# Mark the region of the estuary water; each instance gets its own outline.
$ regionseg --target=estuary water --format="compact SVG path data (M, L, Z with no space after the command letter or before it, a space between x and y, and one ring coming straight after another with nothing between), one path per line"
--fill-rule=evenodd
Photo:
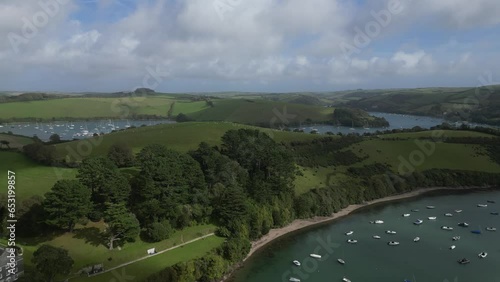
M309 282L342 281L344 276L352 281L375 282L403 281L424 282L500 282L500 231L486 231L487 226L500 228L500 216L494 214L500 210L500 190L492 191L458 192L451 195L436 192L415 198L380 204L367 207L339 220L288 235L270 244L246 261L243 267L237 271L230 281L235 282L265 282L288 281L292 277ZM471 260L469 264L461 265L456 261L463 258ZM388 241L400 241L400 246L389 246ZM488 252L486 259L477 257L480 252ZM469 227L458 227L459 222L469 222ZM315 259L310 257L311 253L319 254L323 258ZM384 224L370 224L376 220L383 220ZM301 261L301 266L294 266L293 260ZM358 240L356 244L347 243L348 239ZM413 224L418 219L424 220L421 225ZM442 226L453 227L451 231L443 230ZM480 230L482 234L473 234L471 230ZM338 262L339 257L345 261L345 266ZM385 233L387 230L396 231L393 235ZM453 241L453 236L460 236L460 240ZM414 242L415 237L421 237L420 242ZM351 236L345 235L349 231L355 231ZM379 235L382 239L374 239L373 235ZM477 207L483 203L488 207ZM438 217L429 221L428 217ZM411 215L407 217L402 217L406 213ZM436 206L429 210L427 206ZM444 216L449 212L453 216ZM497 203L487 203L493 200ZM411 212L417 208L418 212ZM453 244L456 248L450 249Z

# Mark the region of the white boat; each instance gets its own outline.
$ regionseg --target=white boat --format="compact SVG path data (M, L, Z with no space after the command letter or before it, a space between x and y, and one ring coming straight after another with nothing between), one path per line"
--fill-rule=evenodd
M427 206L427 209L435 209L435 206Z
M415 237L413 241L415 242L419 242L420 241L420 237Z
M409 217L411 215L409 214L403 214L403 217Z
M359 241L352 239L347 240L347 242L351 244L355 244Z
M338 261L338 262L343 265L345 264L345 261L342 259L340 258L336 260Z
M485 208L489 205L486 204L478 204L477 207Z
M389 234L396 234L396 231L387 230L386 233Z
M321 259L321 255L315 254L310 254L310 257L314 258Z
M428 217L429 220L435 220L438 218L434 216L435 217Z
M445 216L450 217L452 217L454 215L450 213L446 213Z
M445 226L440 227L444 230L449 230L450 231L454 229L451 227Z
M486 258L488 254L489 253L484 252L482 252L477 256L480 258Z
M353 234L355 232L353 231L349 231L345 233L348 237L349 236Z
M419 219L417 219L414 223L415 225L419 225L423 223L423 220Z
M461 237L459 236L456 236L452 237L453 242L454 241L456 241L460 240Z
M457 224L462 227L467 227L470 225L468 223L464 222Z
M419 212L419 209L412 209L411 212Z
M349 278L343 277L342 281L345 282L351 282L351 280L347 279Z
M385 221L379 220L375 220L375 224L383 224L384 222Z
M301 264L298 260L294 260L293 263L297 266L301 266Z
M381 239L381 237L377 235L374 235L373 238L376 239Z
M294 282L300 282L300 279L292 277L291 278L290 276L289 281Z
M388 242L388 245L392 246L396 246L400 244L399 242L395 241L392 241Z
M486 230L489 231L495 231L498 230L494 227L486 227Z
M463 211L461 210L455 210L456 213L461 213Z
M451 246L450 247L451 251L452 250L456 248L456 247L457 246L453 245Z

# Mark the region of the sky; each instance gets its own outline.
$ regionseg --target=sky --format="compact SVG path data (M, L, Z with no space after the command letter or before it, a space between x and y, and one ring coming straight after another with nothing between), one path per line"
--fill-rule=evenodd
M0 7L0 90L9 91L107 92L130 91L142 86L161 92L206 92L229 91L267 92L330 91L351 89L402 88L449 86L476 86L500 83L500 1L494 0L257 0L2 0Z

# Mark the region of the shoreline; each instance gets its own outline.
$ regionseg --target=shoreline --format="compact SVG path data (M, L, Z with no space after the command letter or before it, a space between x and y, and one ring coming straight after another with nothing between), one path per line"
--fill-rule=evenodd
M482 187L476 186L472 186L470 187L440 187L424 188L401 194L386 197L377 199L360 204L356 204L350 205L327 217L315 217L308 219L299 219L295 220L288 225L284 227L276 229L271 229L268 234L253 242L250 251L241 263L242 264L258 251L273 241L283 236L311 226L329 222L349 215L353 212L365 207L371 206L376 204L383 203L415 197L435 191L446 190L451 190L456 191L463 190L484 189L493 188L493 186Z

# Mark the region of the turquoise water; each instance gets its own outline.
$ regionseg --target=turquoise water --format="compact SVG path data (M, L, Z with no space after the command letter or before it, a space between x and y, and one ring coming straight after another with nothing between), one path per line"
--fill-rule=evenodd
M500 191L484 191L482 192L470 192L451 195L435 194L412 199L372 206L333 222L296 233L274 242L248 260L243 267L234 276L231 281L236 282L243 281L247 282L288 281L291 276L306 282L341 281L344 276L353 281L403 281L407 279L413 282L446 282L500 282L500 216L492 215L491 212L500 211ZM479 208L476 204L485 203L489 200L495 200L496 204L488 203L488 208ZM465 257L470 260L470 264L460 265L457 260ZM323 255L321 260L308 257L312 253ZM400 241L400 246L389 246L387 241ZM369 222L378 219L384 220L384 224L370 224ZM488 226L499 228L497 232L485 231ZM489 255L481 260L477 254L484 251ZM358 240L358 244L350 244L345 241L350 238ZM471 224L468 228L458 226L459 221ZM442 225L453 227L452 231L441 230ZM412 223L419 218L425 221L417 226ZM471 230L482 230L482 235L471 234ZM298 260L302 263L300 267L293 265L292 260ZM394 235L386 234L385 230L393 230L398 233ZM344 259L346 264L342 265L337 262L338 257ZM354 231L353 236L346 236L345 231ZM453 241L452 236L461 236L460 241ZM381 236L380 240L372 239L373 234ZM427 219L432 216L437 216L436 222ZM416 244L413 239L418 236L422 239ZM402 213L410 213L411 217L403 217ZM452 213L454 217L446 217L444 213ZM426 209L430 205L434 205L436 209ZM456 249L450 250L450 245L456 245ZM419 209L419 212L411 212L412 209ZM455 213L457 209L464 210L460 213Z

